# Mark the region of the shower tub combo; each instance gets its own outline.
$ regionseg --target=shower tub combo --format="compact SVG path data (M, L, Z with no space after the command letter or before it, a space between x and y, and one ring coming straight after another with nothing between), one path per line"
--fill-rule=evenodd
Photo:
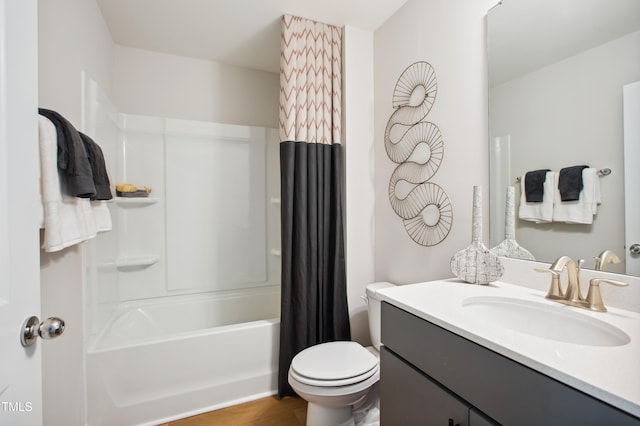
M115 199L109 205L114 231L102 234L84 247L87 258L86 313L85 317L87 409L88 425L136 425L157 424L276 393L280 303L279 214L279 173L276 129L119 114L92 81L88 85L87 130L100 141L112 181L152 186L150 199Z

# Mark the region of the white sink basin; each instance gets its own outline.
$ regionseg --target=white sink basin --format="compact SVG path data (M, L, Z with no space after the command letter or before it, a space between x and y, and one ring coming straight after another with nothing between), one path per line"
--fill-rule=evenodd
M593 346L621 346L630 343L630 337L623 331L616 327L601 320L574 311L563 305L552 305L507 297L479 296L466 298L462 301L463 311L475 317L479 320L485 320L506 328L519 332L543 338L562 342Z

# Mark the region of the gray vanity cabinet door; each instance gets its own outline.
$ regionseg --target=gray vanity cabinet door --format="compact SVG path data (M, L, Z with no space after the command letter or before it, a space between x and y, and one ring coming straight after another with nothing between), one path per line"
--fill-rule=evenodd
M381 371L380 388L380 406L381 426L406 426L421 425L448 426L450 418L453 425L469 426L468 418L469 408L466 404L423 374L396 356L386 348L382 347L381 354L381 362L384 367Z

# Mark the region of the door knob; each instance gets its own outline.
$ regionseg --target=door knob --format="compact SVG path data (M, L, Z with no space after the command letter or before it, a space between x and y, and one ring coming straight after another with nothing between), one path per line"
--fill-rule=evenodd
M52 339L61 335L64 331L65 327L65 323L62 319L55 317L48 318L41 323L37 316L32 316L23 323L21 338L21 342L24 347L28 347L35 343L38 336L44 339Z
M632 244L629 248L630 253L636 255L640 255L640 244Z

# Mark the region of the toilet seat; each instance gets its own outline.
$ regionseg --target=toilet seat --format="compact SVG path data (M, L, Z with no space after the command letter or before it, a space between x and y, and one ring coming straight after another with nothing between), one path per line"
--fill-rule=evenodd
M365 380L375 374L378 370L378 366L376 366L368 371L360 375L347 378L331 380L316 379L308 377L298 374L295 370L291 369L290 372L291 377L301 383L313 386L324 387L345 386L360 382Z
M378 359L369 351L356 342L346 341L339 341L320 344L307 348L295 356L291 364L290 375L299 382L309 385L322 387L345 386L363 381L377 373L379 368Z

